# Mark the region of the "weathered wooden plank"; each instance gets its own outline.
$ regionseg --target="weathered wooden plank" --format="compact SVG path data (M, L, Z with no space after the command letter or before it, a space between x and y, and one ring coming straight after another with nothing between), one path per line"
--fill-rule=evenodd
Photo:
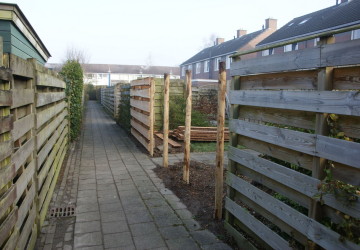
M143 79L130 81L132 82L130 83L131 87L136 86L144 85L147 86L147 85L151 85L152 78L145 78Z
M66 86L65 82L61 80L60 79L46 73L38 72L36 73L37 77L37 80L36 85L40 86L44 86L55 87L64 89Z
M176 148L180 148L182 145L175 141L171 139L168 139L168 144L172 145L171 146L171 147ZM163 140L163 138L164 138L162 133L156 133L155 135L161 139Z
M15 185L12 185L0 198L0 218L2 218L7 211L9 207L13 204L16 198L16 192Z
M0 90L0 107L5 106L11 106L12 104L12 92L9 90Z
M240 164L257 172L259 175L268 177L282 185L284 185L305 195L312 198L319 193L318 186L321 182L320 180L314 178L300 173L294 170L287 168L275 163L262 158L258 157L258 153L247 150L241 150L230 146L228 154L228 158ZM325 204L326 204L355 218L359 217L360 213L360 203L358 202L352 206L345 205L346 203L338 200L332 195L324 195L323 199Z
M337 124L340 132L341 131L344 132L345 135L349 137L356 138L360 138L360 117L352 116L339 116L339 119L337 120Z
M339 43L329 44L325 45L321 50L320 67L337 66L354 65L359 64L360 60L360 52L358 48L360 47L360 41L357 39Z
M10 164L0 169L0 189L1 189L11 181L15 177L16 173L15 169L14 164Z
M11 234L9 238L3 248L4 249L15 249L19 236L19 232L18 230L14 230Z
M14 55L15 54L10 54L10 68L12 71L13 75L17 75L28 78L34 78L34 68L32 63L31 62Z
M333 88L337 90L351 90L360 89L360 69L357 65L357 67L346 67L336 68L334 69L333 78Z
M0 162L11 155L13 148L13 142L12 140L10 141L0 142Z
M286 241L280 236L265 225L258 220L252 216L243 208L238 205L227 197L225 201L225 208L243 223L247 227L261 238L264 239L264 243L275 249L292 249L287 241Z
M313 90L317 88L317 70L310 70L306 71L300 71L281 73L267 74L255 75L241 76L241 90L262 89L274 90L285 89L292 89Z
M257 248L251 244L249 240L244 237L244 236L228 223L225 220L224 225L224 226L227 232L231 235L232 235L238 246L242 246L243 249L252 250L257 250Z
M360 116L360 92L356 91L273 91L251 90L244 91L240 90L238 91L230 91L230 103L234 104L263 107L285 109L299 110L322 113L331 113L347 115Z
M48 124L42 130L38 132L36 137L37 143L37 150L39 150L48 137L52 134L59 125L65 118L68 113L67 110L63 110L61 114Z
M65 101L62 102L57 104L56 105L46 109L37 113L36 118L36 128L39 129L43 124L62 111L67 106Z
M144 139L140 133L133 128L131 128L131 133L145 148L146 149L149 151L150 149L149 142Z
M2 67L0 67L0 80L7 81L11 81L12 79L12 73L10 69Z
M29 183L33 177L35 172L35 160L31 161L27 167L20 176L17 180L15 184L16 186L16 191L17 195L15 202L19 202L18 201L21 197Z
M339 139L324 136L320 135L317 135L316 142L316 154L317 156L331 160L360 169L360 143L357 143Z
M262 125L257 124L235 119L230 121L230 125L229 127L232 132L252 138L263 141L283 147L302 152L308 154L315 155L315 135L281 128Z
M65 98L65 92L52 92L48 93L37 93L37 96L36 107L38 107L49 104L54 102L59 101Z
M34 127L34 121L35 115L33 114L29 114L29 115L21 119L14 122L14 127L12 131L12 137L14 141L18 140L20 138L24 135Z
M296 70L305 69L312 69L320 67L320 49L316 47L317 48L308 48L304 50L300 50L258 58L243 60L236 61L231 64L230 74L231 76L257 74L261 73L280 72Z
M307 129L315 129L315 114L311 112L299 111L279 109L267 108L256 107L246 106L242 106L240 114L239 119L248 120L254 120L262 122L266 122L280 124L295 127Z
M133 109L131 109L130 112L132 117L133 117L144 124L148 126L150 126L150 117L147 115L139 112Z
M2 245L4 244L6 239L10 236L10 233L13 228L15 225L17 218L17 207L15 207L7 217L0 225L0 245Z
M17 172L20 167L21 166L25 163L28 157L33 153L35 145L35 140L36 139L32 138L28 141L17 150L12 156L12 161L14 164L15 172Z
M23 224L25 219L27 216L34 201L36 190L35 185L32 185L30 189L27 193L19 208L18 209L18 217L16 225L17 228L21 228ZM34 222L33 220L32 224Z
M7 132L13 129L13 117L12 115L8 115L10 116L0 117L0 134Z
M147 112L150 112L151 106L149 101L143 101L132 99L130 99L130 103L131 107L134 107Z
M36 209L34 205L33 208L30 210L29 215L24 226L21 231L19 239L16 246L19 249L26 249L26 246L28 242L29 236L32 234L33 230L33 226L35 222L36 214Z
M34 102L34 90L32 89L14 89L16 90L12 90L12 96L13 102L11 108L11 109L18 108L18 107L26 105L31 104Z
M332 174L334 179L339 180L346 183L356 186L360 186L360 178L353 178L359 176L360 176L360 169L348 166L335 162L333 162L334 166L334 168L332 168Z
M150 88L146 88L148 89L131 89L130 94L131 98L132 97L136 96L146 98L150 98Z
M233 174L229 173L227 175L227 184L258 204L273 214L279 219L287 223L301 233L317 244L327 249L358 249L357 245L348 241L339 241L340 235L316 221L302 214L266 193L255 187Z
M152 135L151 136L150 132L149 128L147 128L138 123L136 120L132 119L131 120L131 126L139 132L142 136L148 140L150 140Z

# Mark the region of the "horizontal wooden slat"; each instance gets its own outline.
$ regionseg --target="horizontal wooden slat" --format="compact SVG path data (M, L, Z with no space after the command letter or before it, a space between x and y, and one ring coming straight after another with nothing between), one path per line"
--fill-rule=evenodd
M16 182L16 189L17 195L15 202L18 202L26 188L29 184L34 175L35 169L35 161L33 160L34 161L30 162L26 169L23 171L19 178Z
M5 242L5 241L10 235L11 230L14 228L17 218L17 207L15 207L7 217L5 221L3 221L0 225L0 246L2 246Z
M67 110L63 110L63 112L56 118L50 123L40 131L38 132L36 137L37 141L37 151L42 146L45 141L54 131L59 125L62 121L63 122L67 114Z
M0 162L11 155L13 148L13 141L7 141L3 142L0 142Z
M65 98L65 92L52 92L50 93L37 93L37 98L36 107L38 107L55 102L61 100Z
M47 86L52 87L63 88L63 90L66 86L65 82L61 80L60 79L48 74L40 72L37 72L37 80L36 85L41 86Z
M149 151L150 151L150 143L146 141L142 135L137 131L133 128L131 128L131 133L145 148L146 149Z
M23 228L22 229L19 239L16 246L17 246L18 249L26 249L26 246L28 242L29 236L32 234L33 230L33 226L35 222L36 214L36 209L34 205L33 208L30 210L29 215Z
M11 107L13 109L18 107L23 106L30 104L32 104L34 101L34 90L30 89L15 89L17 90L12 90L12 93L13 103Z
M151 136L149 128L146 128L137 122L136 120L132 119L131 120L131 126L139 132L142 136L148 140L150 140Z
M10 116L0 117L0 134L7 132L11 130L12 130L13 126L13 117L12 115L8 115Z
M150 88L146 88L148 89L131 89L130 94L131 98L132 97L136 96L146 98L150 98Z
M331 113L347 115L360 116L360 92L356 91L275 91L249 90L243 91L230 91L230 103L233 104L273 108L298 110L322 113Z
M224 225L224 226L227 232L232 236L233 236L234 240L237 242L238 246L242 246L244 249L251 250L257 250L257 248L251 244L251 242L247 239L233 227L228 223L225 220Z
M17 140L24 135L34 127L34 114L30 114L25 117L21 119L14 122L14 127L12 131L12 137L15 142Z
M131 81L131 87L135 86L144 85L150 85L152 80L152 78L143 78L145 79L135 80Z
M257 74L261 73L280 72L295 70L306 69L311 69L315 68L320 67L320 48L310 48L284 53L263 57L251 59L243 60L236 61L231 64L230 75L232 76Z
M19 208L18 209L18 214L17 225L16 223L17 228L21 228L25 219L27 216L30 209L34 202L36 192L35 185L32 185L30 189L26 194L26 195ZM33 220L32 224L34 222ZM33 207L35 207L34 205Z
M316 221L304 215L268 194L255 187L233 174L228 172L227 177L227 183L233 188L258 204L291 226L306 236L317 244L327 249L358 249L357 245L348 241L339 241L340 235ZM322 236L323 237L318 237L320 231Z
M1 189L11 181L15 177L16 173L15 169L14 164L10 164L0 169L0 189Z
M2 218L8 209L14 202L16 198L16 192L15 185L12 185L0 198L0 218Z
M11 106L12 104L12 92L7 90L0 90L0 107L5 106Z
M11 69L2 67L0 69L0 80L7 81L11 81L12 79L12 74Z
M142 101L133 99L130 99L130 104L131 106L147 112L150 112L150 102L146 101Z
M333 72L333 88L339 90L351 90L360 89L360 72L359 67L343 67L341 68L334 68Z
M248 150L241 150L230 146L228 154L228 158L240 164L257 172L258 174L263 175L276 181L280 184L285 185L311 198L312 198L319 193L318 186L321 182L321 181L275 163L259 157L255 154ZM344 202L339 201L332 195L324 195L323 199L324 203L338 210L355 218L358 218L360 215L360 202L358 202L352 206L345 205Z
M286 241L273 231L258 220L252 216L243 208L242 208L230 199L226 197L225 204L225 208L238 219L241 219L241 222L252 231L256 233L259 237L263 239L265 243L274 249L292 249L287 241Z
M130 112L132 117L133 117L138 120L144 124L148 126L150 126L150 117L147 115L139 112L133 109L131 109Z
M12 156L12 162L14 163L15 171L16 171L25 163L27 159L33 152L35 148L35 140L36 139L32 138L28 141L17 150Z
M19 57L14 55L15 54L10 54L10 67L9 67L14 75L17 75L28 78L34 78L34 68L32 64L28 61Z
M360 52L358 48L360 47L360 40L358 39L348 41L331 44L324 45L321 52L321 67L335 66L339 66L352 65L359 64L360 60Z
M63 102L56 104L56 105L46 109L37 113L36 118L36 127L37 129L41 127L43 124L62 111L66 106L66 102L64 100Z

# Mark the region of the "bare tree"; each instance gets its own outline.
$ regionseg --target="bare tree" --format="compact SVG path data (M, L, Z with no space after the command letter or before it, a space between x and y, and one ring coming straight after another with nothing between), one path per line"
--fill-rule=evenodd
M66 52L64 62L69 61L75 61L81 64L81 65L86 64L90 62L90 57L88 53L84 50L77 48L76 47L72 45L73 46L68 46Z
M203 41L203 46L202 44L201 49L203 49L213 46L216 39L218 37L217 34L213 33L207 38L204 38Z

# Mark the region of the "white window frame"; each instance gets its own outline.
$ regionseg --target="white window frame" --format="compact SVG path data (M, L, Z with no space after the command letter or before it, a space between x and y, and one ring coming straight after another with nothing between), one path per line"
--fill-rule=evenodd
M209 67L210 61L208 60L207 59L204 63L204 73L210 72L209 71Z
M226 58L226 69L230 69L232 61L232 57L231 59L230 55L227 55Z
M201 70L201 62L197 62L199 63L196 63L196 74L199 74Z
M192 65L190 65L192 64L188 65L188 70L191 70L192 72Z
M284 52L288 52L298 50L298 43L292 43L294 44L289 44L284 46Z
M221 61L221 57L217 57L216 59L215 57L214 64L214 71L218 71L219 69L219 62Z
M360 29L355 29L357 30L352 30L351 35L351 40L359 39L360 37Z
M185 67L184 65L181 69L181 75L184 76L185 76Z

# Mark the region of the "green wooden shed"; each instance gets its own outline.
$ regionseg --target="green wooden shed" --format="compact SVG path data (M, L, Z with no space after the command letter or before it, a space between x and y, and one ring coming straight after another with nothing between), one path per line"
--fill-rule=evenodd
M51 55L50 54L33 28L23 13L20 9L17 4L5 3L0 3L0 35L3 39L3 53L11 53L15 55L24 59L35 58L40 64L45 64Z

